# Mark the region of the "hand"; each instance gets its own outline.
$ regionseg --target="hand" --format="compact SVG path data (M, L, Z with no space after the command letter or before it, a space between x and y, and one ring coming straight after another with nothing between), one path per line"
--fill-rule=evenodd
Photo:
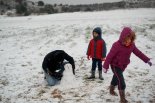
M151 66L152 66L152 62L150 61L146 62Z
M104 68L103 67L103 72L106 73L107 73L108 70Z
M105 58L101 58L102 61L105 61L107 59Z
M91 56L87 56L87 59L90 60Z

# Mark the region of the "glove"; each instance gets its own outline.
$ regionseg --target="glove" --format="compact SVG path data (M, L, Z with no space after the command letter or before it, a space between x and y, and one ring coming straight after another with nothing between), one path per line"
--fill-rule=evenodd
M91 56L90 57L88 54L87 59L90 60Z
M106 73L107 73L108 69L103 68L103 72Z
M147 62L149 66L152 66L152 62L150 61Z

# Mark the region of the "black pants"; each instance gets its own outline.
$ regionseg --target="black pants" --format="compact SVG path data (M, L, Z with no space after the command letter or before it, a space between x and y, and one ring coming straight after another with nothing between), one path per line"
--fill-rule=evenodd
M98 70L101 71L102 71L102 60L93 58L92 61L92 71L95 71L96 69L97 64L98 66Z
M112 66L111 67L114 74L111 82L111 85L116 86L118 85L118 90L125 90L126 86L123 74L123 72L120 68Z

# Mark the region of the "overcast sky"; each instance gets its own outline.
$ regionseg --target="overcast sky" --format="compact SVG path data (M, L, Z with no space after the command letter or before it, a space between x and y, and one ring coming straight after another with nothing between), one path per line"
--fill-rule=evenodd
M30 0L33 1L43 1L44 3L57 4L75 4L73 5L78 4L87 4L100 3L110 2L114 2L123 1L121 0Z

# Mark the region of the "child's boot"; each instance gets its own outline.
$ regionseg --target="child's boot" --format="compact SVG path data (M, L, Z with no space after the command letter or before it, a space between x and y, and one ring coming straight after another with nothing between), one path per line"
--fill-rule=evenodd
M104 80L104 78L102 76L102 70L100 70L99 73L99 78L100 80Z
M123 90L119 90L120 98L120 103L128 103L128 102L125 98L125 91Z
M115 86L111 85L110 86L110 94L114 96L118 96L118 94L113 90L115 90Z
M91 76L87 78L90 79L94 79L95 77L95 71L91 71Z

